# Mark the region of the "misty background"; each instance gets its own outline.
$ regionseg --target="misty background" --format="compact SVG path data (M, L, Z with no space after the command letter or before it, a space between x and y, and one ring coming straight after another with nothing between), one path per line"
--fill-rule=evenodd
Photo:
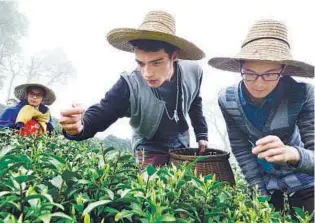
M136 66L133 54L117 50L108 44L106 40L106 35L111 29L121 27L137 28L141 23L146 13L150 10L164 10L172 14L176 20L178 35L197 44L206 54L206 58L197 62L202 66L204 72L201 94L203 98L204 111L209 127L209 143L212 148L230 150L224 121L217 104L218 93L224 88L239 81L241 75L217 70L207 65L208 59L215 56L232 56L237 54L249 28L255 20L266 18L279 19L287 24L294 58L303 61L314 64L314 23L312 1L253 1L249 0L231 1L208 1L196 0L192 2L174 1L144 1L139 0L129 1L101 1L93 0L89 1L59 0L24 0L22 1L0 1L0 104L5 105L7 100L14 97L13 92L14 87L25 82L41 82L52 88L56 94L57 100L50 108L53 116L58 119L60 115L60 110L68 108L74 103L82 103L86 107L98 102L118 79L121 72L126 71L132 71ZM115 122L109 129L96 135L97 138L109 140L113 142L119 141L126 146L132 133L126 117ZM191 128L191 145L196 146L195 137ZM301 80L314 83L312 79L301 79Z

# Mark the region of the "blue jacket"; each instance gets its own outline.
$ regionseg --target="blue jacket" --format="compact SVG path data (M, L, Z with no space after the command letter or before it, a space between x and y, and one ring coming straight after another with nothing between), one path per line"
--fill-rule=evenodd
M21 109L24 105L27 105L27 101L26 100L22 100L20 103L13 107L8 108L5 110L3 112L0 116L0 128L10 128L19 129L23 127L23 123L17 123L16 125L16 119ZM48 107L42 104L39 107L39 111L43 113L45 113L49 110ZM47 122L47 131L51 132L54 128L53 129L52 120L50 116L50 120L48 124Z

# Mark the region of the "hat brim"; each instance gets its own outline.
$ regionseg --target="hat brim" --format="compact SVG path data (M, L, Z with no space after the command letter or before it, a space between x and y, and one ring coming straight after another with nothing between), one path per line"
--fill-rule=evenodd
M55 93L49 88L44 85L36 83L29 83L27 84L23 84L16 87L15 87L14 91L14 95L20 100L22 100L26 98L27 94L27 88L30 87L39 87L44 89L45 91L45 95L43 99L42 104L49 105L53 104L56 99Z
M266 59L251 57L244 57L240 56L236 57L217 57L211 58L208 62L209 65L217 69L227 71L240 73L240 62L241 60L260 61L275 62L281 64L285 64L286 66L285 70L283 71L283 75L295 76L302 77L306 77L313 78L314 76L314 66L311 65L304 62L293 60L285 60L274 58L270 59Z
M134 40L140 39L157 40L166 42L172 44L178 48L177 55L179 59L188 60L199 60L205 57L205 53L194 44L180 37L173 35L161 32L142 30L127 28L120 28L118 29L114 29L108 33L107 38L108 42L113 46L118 49L129 52L133 52L133 48L129 41Z

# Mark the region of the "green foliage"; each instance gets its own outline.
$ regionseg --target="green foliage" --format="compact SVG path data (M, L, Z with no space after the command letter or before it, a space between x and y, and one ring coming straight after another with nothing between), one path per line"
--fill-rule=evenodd
M53 136L29 137L24 138L14 134L8 130L0 130L0 222L151 222L227 222L294 222L290 216L277 212L268 204L267 199L256 194L251 198L244 180L237 171L236 174L237 183L233 188L226 183L216 181L214 176L198 176L191 171L191 165L180 167L171 166L169 167L155 168L149 165L144 172L140 172L132 155L113 148L106 148L100 144L96 146L66 140L60 135ZM298 222L309 222L310 216L302 210L296 208L298 215Z

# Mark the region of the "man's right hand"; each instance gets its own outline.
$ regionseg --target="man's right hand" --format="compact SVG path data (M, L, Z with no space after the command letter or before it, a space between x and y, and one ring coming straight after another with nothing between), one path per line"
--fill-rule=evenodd
M68 109L64 110L61 111L61 116L59 120L59 122L61 125L63 130L65 130L68 134L72 135L76 135L80 133L83 129L82 119L84 114L85 110L82 106L78 105L73 105L73 108Z

